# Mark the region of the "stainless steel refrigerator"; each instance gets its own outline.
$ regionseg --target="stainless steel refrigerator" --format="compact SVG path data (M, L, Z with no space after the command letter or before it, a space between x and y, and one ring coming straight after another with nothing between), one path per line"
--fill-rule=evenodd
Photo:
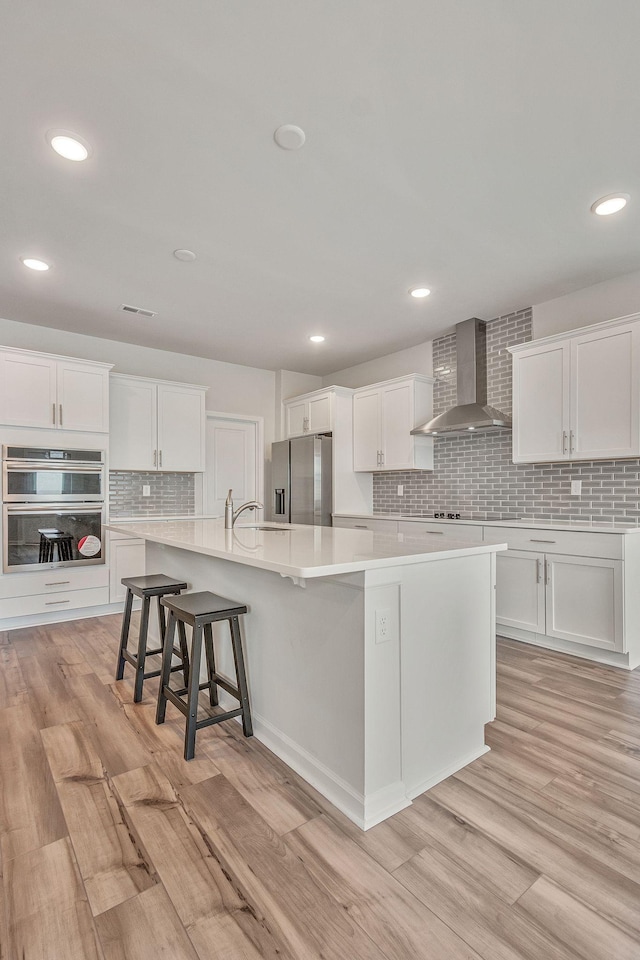
M272 447L273 521L329 526L332 525L332 438L328 436L309 436L274 443Z

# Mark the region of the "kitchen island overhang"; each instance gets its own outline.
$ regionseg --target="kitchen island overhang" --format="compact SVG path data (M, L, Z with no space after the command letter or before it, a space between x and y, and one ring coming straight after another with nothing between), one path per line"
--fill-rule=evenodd
M146 570L183 578L193 590L210 590L250 606L244 625L247 667L255 736L363 829L367 829L411 803L411 799L484 753L484 724L495 717L495 554L507 545L455 543L437 544L378 535L368 531L269 524L279 529L264 531L238 526L230 538L221 520L182 520L169 522L137 521L111 528L146 540ZM220 645L221 671L230 670L226 643Z

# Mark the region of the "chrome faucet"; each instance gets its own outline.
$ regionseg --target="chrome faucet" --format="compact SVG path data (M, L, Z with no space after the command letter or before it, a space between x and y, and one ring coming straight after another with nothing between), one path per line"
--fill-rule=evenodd
M237 519L243 511L248 510L263 509L263 504L257 501L250 501L242 505L234 511L233 506L232 489L229 489L227 498L225 502L225 529L232 529Z

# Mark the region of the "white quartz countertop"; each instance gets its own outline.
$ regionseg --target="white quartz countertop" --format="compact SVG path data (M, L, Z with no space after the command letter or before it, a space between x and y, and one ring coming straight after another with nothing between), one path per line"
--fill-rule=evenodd
M627 521L609 522L601 520L574 520L522 518L504 519L467 519L463 517L459 520L455 520L430 516L414 516L399 514L373 514L337 513L333 516L356 519L407 521L453 524L468 524L484 526L547 530L610 533L625 534L634 534L640 532L640 521L631 520Z
M507 549L507 544L470 543L451 539L437 544L367 531L319 526L266 523L272 530L257 530L250 524L237 524L232 532L225 529L223 519L144 520L139 518L130 522L108 523L108 529L134 537L279 573L283 575L302 579L331 576L374 569L433 561L461 556L488 553Z

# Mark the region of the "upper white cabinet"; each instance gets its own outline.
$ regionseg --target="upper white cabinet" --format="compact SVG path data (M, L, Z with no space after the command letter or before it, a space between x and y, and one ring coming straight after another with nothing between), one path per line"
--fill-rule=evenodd
M334 425L334 403L335 387L319 391L284 401L286 439L312 434L332 432Z
M202 472L205 468L205 387L113 374L111 378L110 403L111 416L110 467L114 470L190 472Z
M356 391L353 396L354 470L364 472L421 469L433 469L433 438L411 436L411 429L433 417L433 378L417 375L412 375L376 384Z
M7 425L89 432L109 432L109 371L112 365L52 356L30 351L20 351L4 348L0 353L0 422Z
M640 315L576 330L569 336L558 336L510 348L513 358L513 462L612 459L640 456Z

